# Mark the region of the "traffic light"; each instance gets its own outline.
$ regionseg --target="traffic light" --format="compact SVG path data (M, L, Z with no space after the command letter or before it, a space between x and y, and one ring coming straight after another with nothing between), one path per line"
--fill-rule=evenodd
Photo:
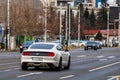
M9 29L6 29L6 34L9 34Z

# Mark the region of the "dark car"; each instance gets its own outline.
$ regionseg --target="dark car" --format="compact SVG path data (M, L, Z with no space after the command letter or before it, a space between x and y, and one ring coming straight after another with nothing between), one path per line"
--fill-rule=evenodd
M85 45L84 50L93 49L93 50L97 50L99 45L98 44L97 42L92 41L88 41Z
M34 41L25 41L20 47L20 53L24 52L22 51L28 48Z

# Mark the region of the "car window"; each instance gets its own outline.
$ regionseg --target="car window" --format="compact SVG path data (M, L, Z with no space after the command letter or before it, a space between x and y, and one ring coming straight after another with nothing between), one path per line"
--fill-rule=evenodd
M29 48L34 49L52 49L54 46L55 45L49 44L34 44Z

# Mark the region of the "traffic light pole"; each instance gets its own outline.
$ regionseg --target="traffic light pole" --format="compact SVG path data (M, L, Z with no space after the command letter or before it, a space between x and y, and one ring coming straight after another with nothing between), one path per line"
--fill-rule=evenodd
M59 32L60 43L62 43L62 3L60 3L60 34Z
M7 21L6 34L6 50L10 49L10 25L9 27L10 19L10 0L7 0L7 13L8 11L7 16Z
M120 11L119 13L119 27L118 31L119 29L118 33L119 45L120 48Z
M109 44L109 6L107 6L107 10L108 8L107 13L107 47L111 46Z
M78 48L80 45L79 46L80 38L80 6L79 4L78 13L79 13L78 18Z

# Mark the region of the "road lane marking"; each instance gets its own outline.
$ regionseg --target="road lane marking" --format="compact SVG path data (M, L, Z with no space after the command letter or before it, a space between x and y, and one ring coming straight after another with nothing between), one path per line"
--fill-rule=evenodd
M106 80L111 80L116 79L116 76L113 76L110 78Z
M11 71L11 69L6 69L8 70L4 70L4 72Z
M81 56L76 56L79 57L86 57L86 55L79 55Z
M24 77L34 75L38 74L42 74L42 72L37 72L33 73L30 73L22 75L16 76L19 77Z
M7 65L17 64L21 62L14 62L12 63L0 64L0 66Z
M0 68L1 69L6 69L9 68L7 69L13 68L11 69L21 67L19 66L6 66L8 67Z
M65 79L70 78L75 76L73 75L69 75L67 76L62 77L59 79Z
M12 69L9 69L1 71L2 72L12 71L15 70L19 70L21 68L16 68Z
M16 68L12 69L2 70L0 72L6 72L10 71L19 70L21 68Z
M96 68L89 70L90 72L102 69L108 67L118 64L120 64L120 62L116 62L114 63L103 66Z
M105 56L101 55L99 56L96 57L98 58L103 58Z
M99 59L99 61L105 61L109 59L107 59Z
M107 58L115 58L115 56L110 56Z

